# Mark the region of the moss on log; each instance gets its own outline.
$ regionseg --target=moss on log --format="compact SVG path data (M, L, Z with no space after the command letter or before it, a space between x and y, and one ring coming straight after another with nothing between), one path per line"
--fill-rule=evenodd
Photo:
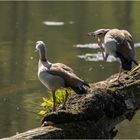
M92 138L96 139L103 138L114 138L118 131L114 128L117 124L126 119L131 120L136 112L139 108L140 104L140 65L131 71L127 73L122 73L120 78L120 82L117 81L113 82L111 81L116 78L117 74L110 77L104 81L98 82L99 83L90 84L90 88L91 87L85 95L81 95L73 94L67 102L66 109L55 113L51 113L44 117L42 121L44 127L40 127L20 134L10 137L10 139L40 139L44 138L47 139L66 138L64 139L71 138L69 139L76 138Z

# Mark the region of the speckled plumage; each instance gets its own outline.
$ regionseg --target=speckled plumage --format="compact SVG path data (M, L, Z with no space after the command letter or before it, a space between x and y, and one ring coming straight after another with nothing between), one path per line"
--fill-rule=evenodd
M134 62L136 65L137 63L134 59L135 55L134 44L133 39L131 35L127 30L111 29L100 29L93 32L91 32L87 35L94 36L96 38L97 38L102 41L102 47L104 48L105 54L105 60L107 59L108 55L113 55L115 57L120 59L121 65L124 70L131 70L132 66L132 62Z
M86 89L85 86L89 87L90 86L86 83L84 81L74 74L73 70L69 67L64 64L60 63L50 63L47 59L45 55L46 48L44 43L41 41L37 41L36 46L36 50L40 51L39 52L39 56L38 71L38 77L39 79L42 83L44 85L50 90L53 92L53 111L56 111L56 101L55 92L57 89L64 88L70 88L76 92L78 94L82 94L86 93ZM65 105L68 95L67 91L66 89L66 94L64 102L60 108L63 108Z
M60 88L65 88L69 87L73 89L78 88L77 93L81 94L86 91L85 90L84 86L88 86L88 84L84 82L84 81L74 74L73 70L69 67L64 64L60 63L50 63L45 56L46 55L42 56L42 53L45 54L45 45L42 41L38 41L36 47L39 51L40 56L38 68L38 76L40 81L49 89L54 91ZM41 61L44 60L46 61Z

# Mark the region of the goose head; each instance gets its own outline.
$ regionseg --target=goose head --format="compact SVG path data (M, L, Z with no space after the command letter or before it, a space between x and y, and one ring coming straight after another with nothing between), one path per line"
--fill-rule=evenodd
M36 48L35 46L36 50L37 51L46 49L45 48L45 43L42 41L37 41L36 44Z
M44 42L42 41L37 41L36 44L36 48L35 46L36 51L39 51L40 60L45 61L47 61L45 53L46 51L46 47Z
M92 36L96 38L97 37L104 37L107 32L110 30L108 29L99 29L93 32L89 32L88 35L88 36Z
M100 46L100 43L101 45L104 41L104 38L105 34L110 30L108 29L99 29L93 32L90 32L89 31L88 36L93 36L95 39L98 45Z

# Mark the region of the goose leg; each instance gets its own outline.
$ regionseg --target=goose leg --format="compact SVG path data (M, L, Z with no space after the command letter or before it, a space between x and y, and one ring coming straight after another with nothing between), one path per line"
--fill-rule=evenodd
M118 76L115 78L109 81L112 82L118 82L116 81L120 82L119 79L121 75L122 69L121 65L120 64L119 72Z
M66 89L66 93L65 98L63 104L61 104L58 108L58 110L65 109L66 102L68 98L69 94Z
M105 52L104 51L101 47L101 51L104 62L105 60L106 62L109 55Z
M119 73L116 80L119 81L120 75L121 77L122 67L120 65L119 72Z
M66 89L66 93L63 105L65 107L67 99L68 99L69 94Z
M53 93L53 110L55 113L56 109L56 100L55 91L51 92Z

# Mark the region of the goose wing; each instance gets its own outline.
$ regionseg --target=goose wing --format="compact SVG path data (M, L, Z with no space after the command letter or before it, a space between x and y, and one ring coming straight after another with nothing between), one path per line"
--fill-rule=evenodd
M53 68L57 67L55 68L60 67L65 70L70 72L74 72L72 71L74 70L62 63L55 63L54 65L53 63Z
M112 29L105 35L108 36L111 38L113 38L120 44L122 44L124 42L125 38L124 34L120 31L122 30L116 29Z
M127 49L128 47L130 57L133 58L134 58L135 54L134 45L133 39L131 35L128 31L124 30L122 30L122 31L125 36L126 44Z
M131 35L128 31L124 30L120 30L124 36L124 38L120 44L121 46L119 50L120 54L125 58L128 60L132 60L133 59L135 55L134 44L133 39Z
M126 59L129 60L133 59L134 57L134 45L133 40L131 34L127 31L125 30L113 29L109 31L108 34L112 36L111 37L115 39L119 45L117 48L117 52Z
M64 79L65 83L66 86L69 87L77 87L85 85L88 86L88 84L87 84L81 79L77 76L75 75L77 74L74 74L72 69L65 65L64 64L56 63L57 64L52 64L52 67L51 65L50 69L47 70L48 73L59 76Z
M121 30L124 35L126 40L129 42L133 42L133 39L130 33L126 30Z

